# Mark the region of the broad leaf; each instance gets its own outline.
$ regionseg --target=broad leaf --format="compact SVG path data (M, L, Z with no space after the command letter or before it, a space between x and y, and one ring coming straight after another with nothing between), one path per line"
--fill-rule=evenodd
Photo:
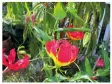
M66 15L66 13L62 7L62 4L59 2L58 2L55 7L54 9L54 13L52 14L57 18L55 19L62 20Z

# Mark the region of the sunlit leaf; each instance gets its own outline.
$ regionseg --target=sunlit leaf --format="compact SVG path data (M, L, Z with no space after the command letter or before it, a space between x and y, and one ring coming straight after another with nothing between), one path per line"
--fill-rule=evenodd
M57 18L55 19L62 20L66 15L66 13L62 7L62 4L59 2L58 2L55 7L54 9L54 13L52 14Z
M91 37L91 33L87 32L84 34L83 43L83 47L90 41Z

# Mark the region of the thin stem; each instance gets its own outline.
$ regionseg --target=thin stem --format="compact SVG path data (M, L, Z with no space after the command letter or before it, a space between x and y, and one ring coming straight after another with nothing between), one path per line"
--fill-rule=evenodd
M38 57L40 58L36 58L29 61L34 61L38 59L48 58L50 57Z
M93 68L93 72L95 70L97 62L98 62L101 56L98 58L98 60L95 64Z
M74 62L74 63L77 67L79 70L80 71L81 71L78 65Z
M7 66L4 71L2 73L4 74L9 68Z

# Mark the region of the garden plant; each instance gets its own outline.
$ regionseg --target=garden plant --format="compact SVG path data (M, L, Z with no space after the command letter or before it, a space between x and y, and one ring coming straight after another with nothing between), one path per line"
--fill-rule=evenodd
M107 24L109 24L110 20L110 5L104 2L3 2L2 7L3 13L2 11L3 23L2 21L3 27L3 35L2 60L2 68L3 82L110 82L110 57L109 44L109 40L105 41L103 39L103 33L106 28Z

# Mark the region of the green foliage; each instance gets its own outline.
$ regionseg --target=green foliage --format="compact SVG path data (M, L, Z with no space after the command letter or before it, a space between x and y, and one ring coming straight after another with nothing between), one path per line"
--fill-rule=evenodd
M54 13L53 14L57 20L62 20L66 15L66 13L62 7L62 6L60 2L58 2L55 7L54 9Z
M50 41L51 39L50 35L49 37L48 35L49 34L47 34L37 27L34 27L35 31L39 33L40 37L44 40L42 41Z
M91 37L91 33L87 32L84 34L83 43L83 47L90 41Z
M28 68L22 73L17 73L10 76L10 75L3 76L3 82L95 82L99 81L100 83L104 79L108 81L110 81L108 77L110 73L110 60L109 53L107 50L107 45L106 47L104 43L100 48L100 52L99 50L98 52L104 60L104 68L100 68L98 67L94 69L95 73L94 74L92 68L94 68L95 67L92 67L97 65L90 66L97 60L93 60L96 58L91 56L93 55L92 54L95 49L96 49L98 44L97 43L99 29L99 24L101 20L105 9L105 15L103 23L103 27L107 25L108 22L109 24L110 18L110 6L105 3L99 2L70 2L39 2L35 3L27 2L8 2L2 5L6 8L3 11L3 25L5 28L2 30L6 30L9 32L14 36L16 35L15 31L13 31L12 26L15 25L20 24L18 25L22 25L26 26L22 28L23 30L23 36L17 35L20 37L18 38L23 38L23 42L22 44L20 43L18 48L17 53L20 59L21 54L26 54L30 56L30 64ZM76 45L78 46L80 51L79 50L78 59L74 62L78 63L76 64L77 65L72 67L72 71L76 71L70 76L69 77L64 75L63 72L69 72L71 67L72 65L66 66L67 70L66 69L62 72L58 72L59 69L64 67L62 67L56 68L56 65L55 67L53 61L47 54L45 48L45 43L54 39L54 36L58 36L58 39L67 39L72 45ZM77 41L72 40L68 40L68 39L65 34L63 38L60 38L63 31L65 33L68 32L77 31L81 31L85 33L83 40ZM37 72L38 69L37 69L35 64L40 60L42 60L43 66L44 67L39 68L40 72ZM32 14L34 13L36 14L35 25L33 26L31 22L31 14ZM72 23L74 28L66 28L64 24L65 24L67 18L69 18L68 24ZM25 17L26 13L30 13L29 14L30 21L26 24L25 23ZM102 80L98 79L93 81L91 78L93 77L91 76L96 76L100 78L101 76ZM60 23L58 22L60 22L64 23L62 27L58 28ZM40 76L41 74L44 78L45 79L40 80ZM6 29L6 24L11 25L10 28L8 25ZM40 73L43 73L44 71L44 76ZM62 19L66 19L63 22ZM73 67L74 67L76 68L73 70ZM84 57L83 59L80 57Z
M101 56L104 60L104 65L107 70L110 66L110 61L109 54L106 47L107 43L106 45L105 42L103 42L100 49Z
M86 71L90 78L91 76L92 78L92 69L89 61L87 57L85 60L85 65Z
M59 28L56 30L54 30L60 32L65 31L63 32L70 31L86 31L90 32L90 29L86 28Z

